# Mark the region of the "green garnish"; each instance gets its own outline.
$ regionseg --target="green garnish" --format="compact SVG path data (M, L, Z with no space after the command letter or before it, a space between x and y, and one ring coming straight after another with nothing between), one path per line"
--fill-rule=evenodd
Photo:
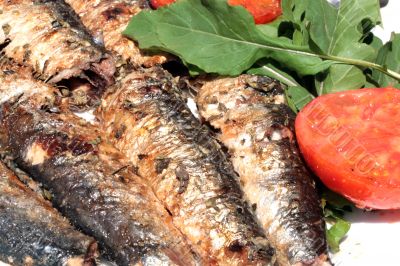
M124 34L137 41L142 49L159 50L170 52L180 57L193 74L204 73L216 73L222 75L238 75L245 72L268 75L281 81L289 87L287 94L291 106L296 112L316 95L345 90L356 89L366 86L382 86L398 84L400 79L398 60L400 46L397 34L391 43L383 46L381 41L371 33L371 29L380 22L379 4L377 0L342 0L338 10L324 0L282 0L283 16L269 25L255 25L252 17L242 6L229 6L225 0L180 0L170 6L153 11L144 11L133 17Z
M331 251L334 253L338 252L340 243L344 238L347 233L350 230L351 224L343 218L345 213L351 211L352 204L348 201L339 195L329 190L325 190L322 195L322 206L326 223L327 223L326 236L328 245Z

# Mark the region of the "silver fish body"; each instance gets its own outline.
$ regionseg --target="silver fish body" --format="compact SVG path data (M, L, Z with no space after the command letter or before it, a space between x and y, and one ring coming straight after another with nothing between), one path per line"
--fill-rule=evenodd
M209 258L208 264L225 265L266 265L274 262L273 251L245 202L235 173L217 141L210 134L209 130L200 124L183 102L171 77L160 69L150 69L133 72L127 76L106 95L97 114L103 129L107 132L109 140L130 159L131 163L137 167L139 175L148 180L156 195L172 215L174 223L190 241L198 253L204 258Z
M57 91L43 83L36 81L21 71L3 70L0 79L0 90L1 144L6 147L19 166L51 192L53 204L75 225L87 234L96 238L101 246L119 265L197 265L202 264L181 233L172 224L170 215L159 202L144 180L135 174L136 169L112 146L98 129L65 110L61 110L60 101Z
M294 114L285 103L285 96L282 86L276 81L269 78L245 75L234 78L212 78L201 80L197 97L197 103L201 117L219 131L219 139L228 149L235 169L239 174L243 189L258 218L277 253L277 260L279 265L319 265L328 264L325 234L325 229L320 202L313 179L305 167L298 150L294 130Z
M14 0L10 1L0 1L0 49L6 57L12 58L16 63L32 67L37 77L51 83L56 83L74 77L84 78L97 87L104 88L112 83L115 70L114 61L105 51L103 47L96 44L83 26L78 17L68 5L62 0L35 0L31 1L25 0Z

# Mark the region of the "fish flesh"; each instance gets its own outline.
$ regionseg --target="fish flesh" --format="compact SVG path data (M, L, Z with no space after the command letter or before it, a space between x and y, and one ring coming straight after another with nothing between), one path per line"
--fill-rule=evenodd
M115 71L114 60L105 52L104 47L95 43L71 8L62 0L5 0L0 2L0 49L5 56L12 59L19 64L29 66L34 70L37 77L50 83L56 83L74 77L79 77L89 81L96 87L104 88L113 82L113 75Z
M3 70L0 79L0 115L1 127L0 142L14 158L18 166L42 184L51 193L53 205L76 226L84 232L98 240L100 246L109 252L118 265L200 265L201 261L188 244L185 238L173 225L169 214L155 196L144 180L135 174L136 169L112 146L98 129L63 109L58 93L53 88L26 76L22 71Z
M279 265L322 265L327 259L325 229L320 202L313 179L305 167L298 150L294 129L294 123L295 115L286 104L284 92L281 84L271 78L258 76L244 75L237 77L202 78L197 81L199 89L196 101L202 118L219 132L219 139L228 149L235 169L239 174L245 195L254 208L256 214L277 253L277 260Z
M139 175L147 180L158 198L172 215L173 222L187 237L202 257L210 257L210 264L223 265L266 265L274 261L273 251L270 247L267 239L244 201L242 192L232 166L207 128L201 125L197 119L193 116L180 96L171 76L159 68L153 68L132 72L113 88L107 92L98 111L98 117L102 129L107 132L108 139L129 158L131 163L137 168Z
M88 0L84 1L78 0L65 0L80 17L83 23L92 33L95 38L104 43L105 47L109 50L120 56L123 61L137 66L144 66L148 67L163 63L167 61L167 56L164 54L151 55L143 51L139 50L137 43L122 35L131 18L137 14L143 9L149 8L147 1L143 0Z
M58 213L48 202L26 187L18 179L2 162L0 165L0 260L16 266L21 265L96 265L95 261L98 254L97 245L94 239L83 234L72 227L67 220Z

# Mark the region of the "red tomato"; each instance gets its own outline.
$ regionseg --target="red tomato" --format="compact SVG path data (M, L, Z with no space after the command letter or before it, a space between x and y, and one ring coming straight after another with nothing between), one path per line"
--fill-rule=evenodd
M253 16L256 24L262 24L270 22L274 20L282 14L281 4L281 0L228 0L229 5L241 5L247 9Z
M332 190L341 194L355 203L358 207L380 209L400 209L400 90L392 88L381 89L364 89L330 94L319 97L306 106L298 115L295 124L298 143L305 160L313 171L317 174L324 184Z
M170 4L175 2L177 0L151 0L150 2L152 7L156 9L163 6Z

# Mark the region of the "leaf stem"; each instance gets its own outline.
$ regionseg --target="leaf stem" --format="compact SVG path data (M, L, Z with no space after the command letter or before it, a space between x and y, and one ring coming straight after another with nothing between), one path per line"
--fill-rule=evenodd
M347 64L359 66L372 68L377 70L395 79L400 81L400 74L381 65L374 63L362 60L347 58L329 55L321 55L319 56L323 59L335 61Z

